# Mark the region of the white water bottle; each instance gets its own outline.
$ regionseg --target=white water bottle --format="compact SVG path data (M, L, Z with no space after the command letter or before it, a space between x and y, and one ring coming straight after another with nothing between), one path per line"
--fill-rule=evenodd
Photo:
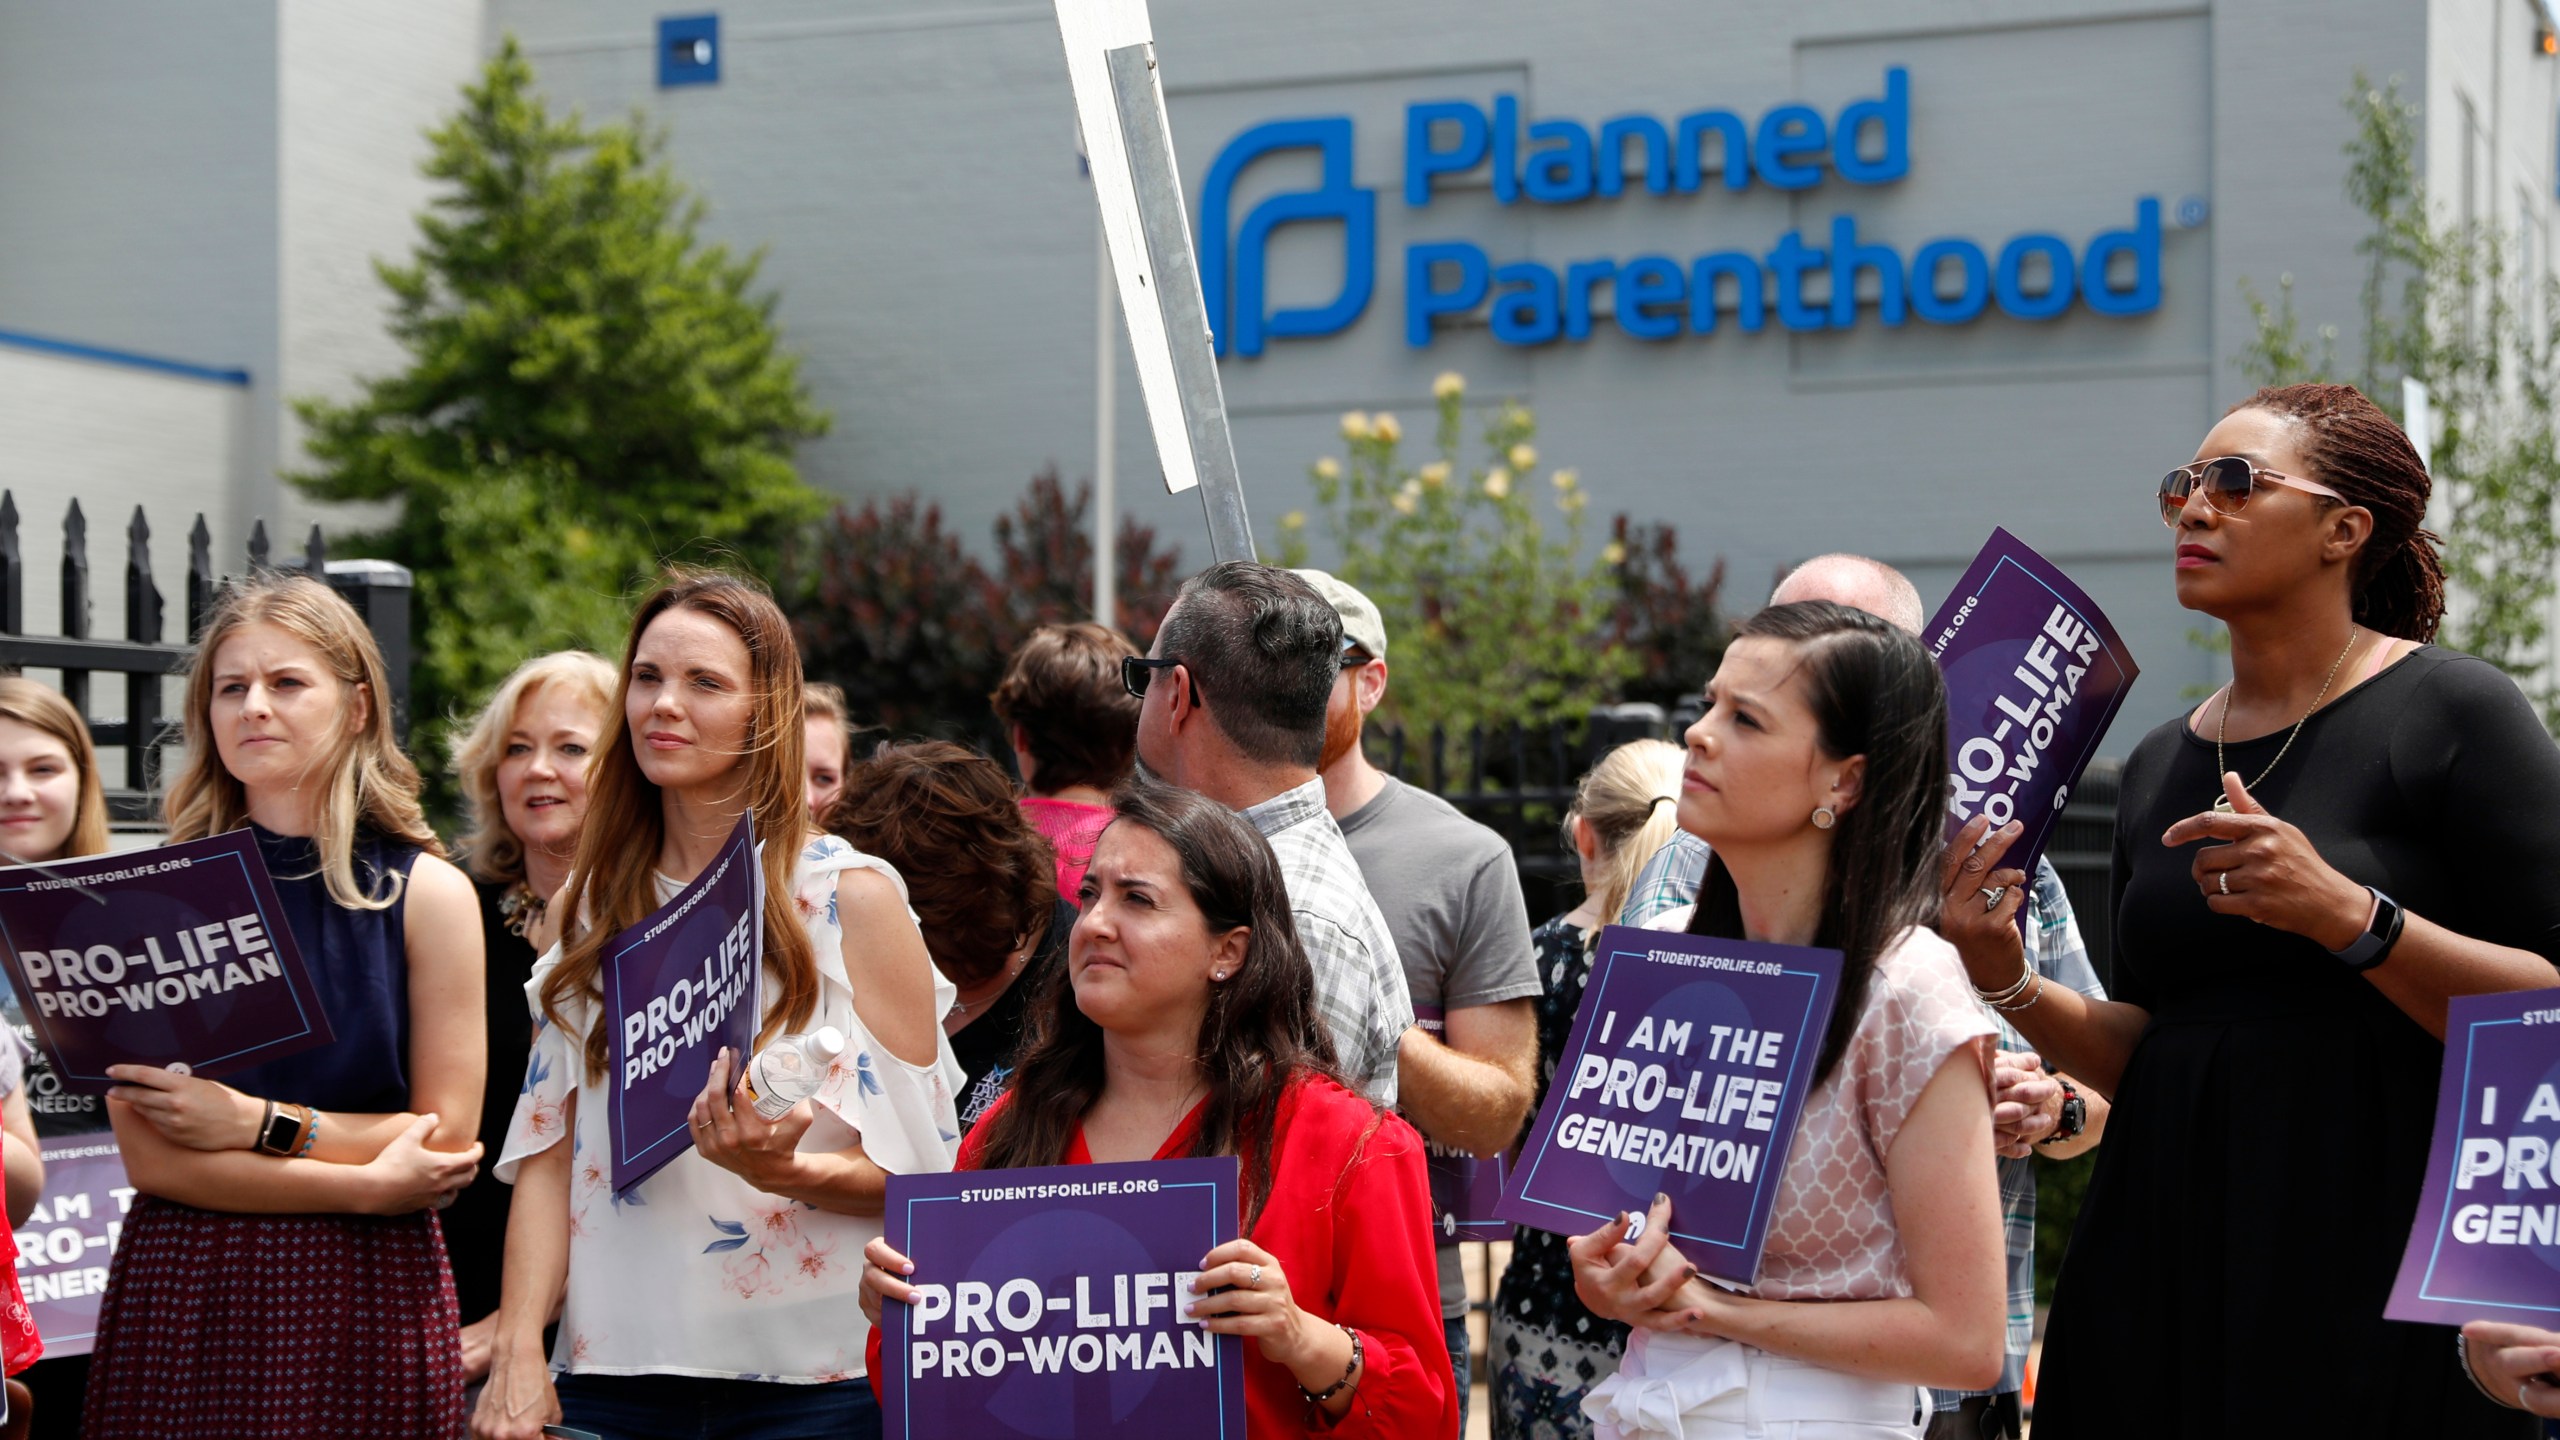
M816 1093L846 1042L841 1031L829 1025L808 1033L781 1037L756 1054L748 1064L746 1079L748 1093L756 1113L767 1122L778 1122L792 1107Z

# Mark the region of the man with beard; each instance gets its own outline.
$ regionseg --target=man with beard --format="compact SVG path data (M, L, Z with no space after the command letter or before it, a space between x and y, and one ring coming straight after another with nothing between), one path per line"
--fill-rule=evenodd
M1362 592L1324 571L1304 569L1295 572L1334 607L1343 625L1342 663L1330 695L1320 767L1328 809L1338 823L1390 929L1418 1017L1398 1045L1400 1108L1430 1142L1436 1177L1456 1155L1494 1156L1512 1145L1532 1103L1537 1056L1535 998L1542 992L1524 899L1511 847L1497 832L1465 817L1440 797L1408 786L1370 764L1360 743L1365 719L1384 699L1388 682L1387 639L1380 611ZM1442 1306L1461 1399L1461 1424L1470 1390L1466 1290L1455 1237L1443 1227L1439 1255Z

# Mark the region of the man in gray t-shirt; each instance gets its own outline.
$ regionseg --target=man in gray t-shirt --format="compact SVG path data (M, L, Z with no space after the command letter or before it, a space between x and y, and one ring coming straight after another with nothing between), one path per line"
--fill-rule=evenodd
M1299 571L1343 618L1344 660L1328 710L1322 773L1328 804L1394 940L1419 1022L1404 1033L1398 1052L1399 1109L1421 1130L1434 1153L1491 1156L1510 1148L1527 1116L1534 1091L1537 1044L1533 999L1542 992L1514 855L1505 839L1428 792L1410 787L1370 765L1359 744L1362 723L1386 693L1386 637L1378 611L1359 591L1322 571ZM1463 1430L1468 1394L1467 1296L1454 1241L1439 1249L1442 1306L1457 1376Z

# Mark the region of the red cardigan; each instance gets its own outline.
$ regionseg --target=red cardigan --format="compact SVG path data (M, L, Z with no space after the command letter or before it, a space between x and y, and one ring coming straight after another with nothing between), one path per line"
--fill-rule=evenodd
M1275 1119L1271 1192L1251 1238L1280 1262L1297 1304L1314 1317L1351 1326L1362 1335L1366 1367L1348 1412L1328 1425L1306 1405L1290 1372L1244 1345L1248 1440L1272 1440L1318 1433L1358 1440L1457 1439L1458 1415L1441 1311L1422 1142L1407 1122L1328 1080L1306 1079L1285 1091ZM982 1116L960 1148L957 1169L980 1169L986 1122L1011 1098L1010 1093ZM1197 1109L1175 1129L1155 1158L1179 1158L1190 1150ZM1079 1128L1062 1163L1093 1163ZM880 1335L873 1331L869 1371L878 1390Z

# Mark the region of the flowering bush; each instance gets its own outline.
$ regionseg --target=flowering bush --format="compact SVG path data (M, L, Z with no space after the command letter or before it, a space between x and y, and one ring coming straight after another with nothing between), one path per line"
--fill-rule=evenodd
M1482 463L1466 464L1462 453L1465 380L1453 371L1435 381L1435 458L1414 465L1403 452L1403 426L1395 414L1346 413L1340 426L1347 453L1318 459L1309 469L1325 529L1340 553L1334 572L1373 599L1386 623L1395 678L1387 698L1391 717L1409 724L1539 722L1578 715L1609 697L1630 668L1629 653L1610 632L1618 579L1613 563L1581 555L1588 492L1571 468L1538 475L1534 415L1516 402L1498 406L1484 426ZM1307 516L1293 511L1282 518L1278 551L1285 565L1308 563Z
M1694 580L1679 559L1676 529L1667 523L1636 524L1623 512L1613 520L1612 539L1603 547L1602 560L1615 568L1618 596L1610 627L1611 637L1628 650L1632 664L1620 698L1657 703L1669 712L1697 695L1720 661L1731 634L1718 605L1726 568L1719 558L1702 581Z
M993 522L999 567L993 575L944 524L939 507L909 495L867 501L858 509L840 506L821 527L815 547L815 591L793 618L808 675L842 685L858 723L878 723L897 730L975 739L993 724L986 701L1014 647L1037 625L1088 618L1092 604L1088 485L1069 495L1053 467L1036 474L1014 510ZM1118 625L1141 649L1149 645L1182 575L1179 550L1159 548L1154 530L1123 516L1116 543Z

